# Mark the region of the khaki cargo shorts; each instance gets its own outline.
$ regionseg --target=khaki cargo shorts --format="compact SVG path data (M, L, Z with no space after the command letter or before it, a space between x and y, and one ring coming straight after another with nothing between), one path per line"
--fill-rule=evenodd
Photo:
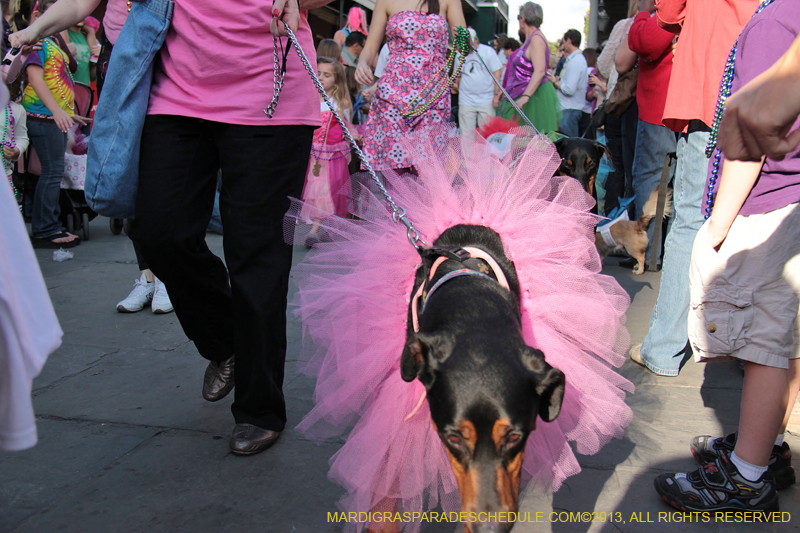
M759 215L737 216L719 252L712 248L707 235L708 221L701 227L694 242L689 273L691 294L688 329L690 341L697 363L732 357L772 367L787 368L789 359L798 357L800 342L797 325L800 286L800 204L792 204L783 208Z

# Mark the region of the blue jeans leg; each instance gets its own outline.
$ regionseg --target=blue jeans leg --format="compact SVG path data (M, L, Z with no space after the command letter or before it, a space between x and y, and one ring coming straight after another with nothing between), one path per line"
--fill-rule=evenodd
M64 157L66 146L67 134L61 131L54 122L31 120L28 123L28 135L41 163L41 174L34 193L32 217L32 237L37 238L47 238L65 230L59 220L60 208L59 204L60 184L64 171Z
M579 109L562 109L562 118L559 124L559 129L561 132L569 137L577 137L580 135L579 128L579 122L583 111Z
M651 315L649 330L641 348L641 355L646 367L658 374L677 377L688 338L688 312L690 299L689 278L689 269L692 247L696 234L704 221L701 210L708 164L704 151L710 135L704 131L681 136L677 146L678 160L674 183L674 211L666 241L659 294Z
M643 208L653 191L660 181L666 154L676 150L676 134L664 126L651 124L639 119L637 129L636 146L633 163L633 185L635 197L635 215L637 219L642 214ZM654 221L647 229L648 237L652 243ZM650 246L648 246L646 258L650 253Z

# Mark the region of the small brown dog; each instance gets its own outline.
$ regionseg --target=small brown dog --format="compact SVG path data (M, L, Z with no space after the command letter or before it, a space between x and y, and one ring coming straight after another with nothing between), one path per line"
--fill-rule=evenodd
M595 236L595 241L598 251L603 259L612 250L620 251L624 250L638 262L633 270L633 274L643 274L645 266L645 254L649 241L646 230L651 221L656 215L658 196L658 187L656 187L643 208L643 212L638 221L623 220L619 219L615 222L598 229ZM672 189L668 189L664 213L665 218L672 214Z

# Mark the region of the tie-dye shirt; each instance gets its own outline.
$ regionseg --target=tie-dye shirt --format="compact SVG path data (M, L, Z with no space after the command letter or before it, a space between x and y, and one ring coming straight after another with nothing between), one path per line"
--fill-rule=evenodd
M44 80L58 105L72 117L74 113L74 91L73 80L69 70L69 57L52 38L48 38L43 41L43 47L40 51L31 53L24 66L36 65L42 68ZM31 84L29 83L25 89L22 98L22 104L28 114L37 115L52 116L51 111L44 105Z

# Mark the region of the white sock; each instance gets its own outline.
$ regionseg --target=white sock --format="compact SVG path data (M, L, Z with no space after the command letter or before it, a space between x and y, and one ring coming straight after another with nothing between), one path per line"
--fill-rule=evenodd
M775 442L775 446L782 446L782 445L784 441L784 433L778 434Z
M757 481L763 473L767 471L767 466L758 466L748 463L737 456L735 450L730 457L732 462L736 467L740 474L747 480L753 482Z

